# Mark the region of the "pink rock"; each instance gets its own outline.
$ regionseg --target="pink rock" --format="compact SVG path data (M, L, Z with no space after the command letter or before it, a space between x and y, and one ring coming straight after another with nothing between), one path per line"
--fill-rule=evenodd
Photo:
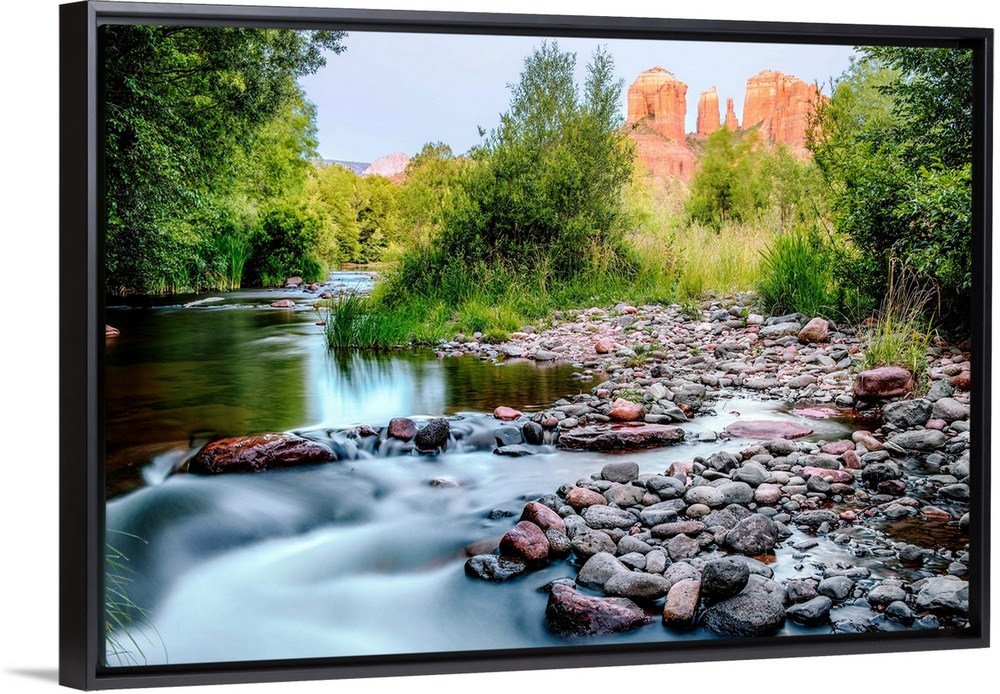
M768 439L781 438L790 439L799 438L811 434L813 430L797 422L762 420L742 420L731 424L724 429L723 434L733 437L738 437L758 439Z
M599 399L609 399L611 396L611 391L607 389L598 389L595 394Z
M832 470L810 466L806 466L799 472L800 476L806 479L817 474L821 478L831 478L832 483L837 483L850 484L854 482L854 478L852 474L845 470Z
M637 426L626 426L618 427L603 425L584 427L561 433L557 443L557 448L567 450L613 451L642 449L676 444L684 439L684 431L676 426L652 424Z
M777 485L766 483L761 483L754 491L754 499L758 504L771 505L778 503L781 499L783 495L781 488Z
M859 373L854 383L854 396L859 399L867 400L884 399L902 396L910 392L913 387L913 378L908 370L897 367L881 367Z
M854 442L847 440L842 440L828 443L821 447L821 451L831 455L838 456L848 451L853 451L855 448Z
M686 477L690 476L693 472L693 461L687 460L682 460L680 461L675 461L671 463L666 472L668 476L682 475Z
M285 281L285 287L297 287L303 284L303 279L299 276L290 276Z
M388 436L394 438L405 441L412 439L416 435L417 431L416 425L413 420L406 418L394 418L390 420L388 427Z
M854 449L843 452L842 457L841 455L845 468L850 469L861 469L862 466L860 458Z
M322 445L297 436L281 433L269 433L260 435L226 438L205 445L189 463L188 471L197 474L212 474L242 472L252 472L303 465L309 465L332 461L336 458L329 449Z
M542 418L541 424L544 428L549 429L553 429L557 427L560 421L554 416L550 416Z
M607 505L607 499L601 494L592 490L580 487L576 487L568 492L566 499L568 505L578 512L585 508L595 505Z
M830 408L820 407L816 408L805 408L794 410L795 414L809 418L818 419L827 419L835 415L836 411Z
M493 415L495 418L503 421L512 421L522 417L522 412L512 408L504 406L500 406L495 409Z
M947 511L933 506L926 506L921 509L921 515L929 519L950 521L952 518L951 514Z
M847 510L839 514L839 519L848 522L853 522L857 520L857 516L855 512L851 510Z
M287 299L278 300L271 303L270 306L276 308L292 308L295 306L295 302L291 300Z
M597 354L611 354L614 350L614 342L609 338L601 338L595 342L594 348Z
M611 409L609 415L612 419L620 421L638 421L642 419L645 413L645 409L643 405L619 398L614 401Z
M650 619L640 607L627 598L603 598L587 596L568 586L556 584L551 589L546 607L546 616L548 627L556 633L585 636L621 632L637 628L648 623Z
M521 521L528 521L535 524L544 531L550 529L554 529L562 533L566 533L566 527L562 518L554 511L550 508L537 502L529 502L525 506L519 519Z
M925 424L925 428L931 429L942 430L947 424L946 420L938 419L931 419Z
M957 374L949 379L949 383L953 386L962 390L969 390L971 385L971 377L968 371Z
M664 605L662 620L664 625L673 627L682 628L690 627L693 623L696 615L700 599L700 581L695 579L684 579L674 584L669 590Z
M799 341L805 344L818 343L827 342L829 335L829 325L828 320L818 317L811 320L802 328L798 334Z
M852 439L855 443L859 443L865 447L868 451L874 451L883 449L883 444L870 432L862 430L857 430L852 435Z
M517 557L522 559L527 563L536 564L545 562L548 558L549 548L549 542L541 528L529 521L519 521L513 529L504 535L500 542L500 550L502 555Z
M105 333L105 337L108 338L115 337L120 335L120 331L116 328L106 324Z

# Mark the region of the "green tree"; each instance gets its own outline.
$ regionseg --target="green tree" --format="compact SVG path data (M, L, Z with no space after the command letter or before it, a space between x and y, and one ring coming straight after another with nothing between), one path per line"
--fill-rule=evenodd
M214 238L233 223L272 203L272 198L295 187L290 177L297 164L268 167L261 162L309 158L312 153L312 114L295 79L324 65L324 51L342 52L342 32L130 25L108 25L101 28L101 48L104 67L106 222L106 278L109 291L117 293L166 291L196 284L213 273L204 261Z

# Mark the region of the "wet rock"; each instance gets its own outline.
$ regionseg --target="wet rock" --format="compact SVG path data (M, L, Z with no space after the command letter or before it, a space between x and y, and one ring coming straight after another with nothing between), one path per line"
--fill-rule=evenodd
M494 432L494 436L497 446L505 446L521 444L523 440L521 430L513 426L503 426L498 428Z
M677 426L646 424L638 426L615 427L604 425L580 428L561 433L556 448L568 450L612 451L621 450L632 450L676 444L684 439L684 431Z
M591 529L609 529L616 528L627 530L637 523L637 519L632 514L620 509L599 505L592 505L585 508L580 514Z
M862 479L870 488L874 488L879 484L885 481L896 480L900 478L902 473L897 465L892 462L885 462L881 463L875 463L867 465L862 471Z
M549 552L551 556L563 557L571 552L572 548L571 539L564 533L554 529L549 529L544 531L545 536L549 544Z
M278 300L271 303L270 306L274 308L294 308L295 302L291 300L287 299Z
M527 421L522 428L522 434L525 442L532 445L540 445L544 444L544 429L540 424L532 421Z
M859 373L855 381L853 393L856 399L867 400L877 400L900 397L909 393L913 387L913 378L909 371L898 367L881 367Z
M465 573L472 577L497 582L505 581L523 574L527 571L527 566L522 560L489 554L472 556L465 564Z
M907 431L893 436L888 440L892 444L906 450L929 451L933 451L942 447L945 442L945 435L940 431L928 429L923 430Z
M901 586L895 583L882 583L869 591L867 598L868 602L873 606L878 607L884 607L894 602L906 600L906 592Z
M731 424L724 429L723 433L729 436L756 439L774 439L778 438L787 439L799 438L811 434L813 430L796 422L786 421L756 420L741 420Z
M901 429L908 429L925 425L931 416L933 405L930 401L923 399L894 402L884 406L883 411L886 421Z
M882 443L870 432L862 430L857 430L852 435L852 439L853 441L862 445L869 451L880 451L883 447Z
M639 474L639 467L637 463L633 462L612 462L604 465L600 474L602 479L614 482L623 483L627 483L637 478Z
M664 625L672 628L683 629L693 626L694 620L699 606L701 585L697 579L683 579L673 584L668 591L663 610L662 621Z
M726 545L736 552L751 556L765 554L772 550L778 539L778 527L773 521L759 514L755 514L742 520L731 530L727 533L725 541Z
M815 598L818 594L816 581L810 579L806 580L800 579L791 579L786 584L786 593L789 602L796 604L806 602Z
M615 543L606 532L592 531L581 532L571 536L571 545L574 552L582 558L590 557L601 552L613 553L616 549Z
M678 535L667 540L665 544L669 557L675 562L680 560L694 558L700 553L701 547L698 541L685 535Z
M853 588L853 582L848 576L832 576L821 581L817 588L818 592L822 595L837 601L843 600L850 595Z
M718 508L724 506L725 502L725 498L722 492L713 487L705 485L700 485L689 489L685 494L683 499L690 505L696 505L701 504L713 508Z
M416 423L412 420L407 418L394 418L390 420L387 433L389 437L404 441L408 441L416 435L417 431Z
M603 589L605 583L614 575L620 573L629 573L629 569L619 559L609 552L598 552L589 557L581 567L576 581L579 585L597 590Z
M504 406L500 406L495 409L493 415L495 418L503 421L512 421L521 417L522 413L512 408Z
M626 573L616 573L607 580L603 587L604 592L609 596L628 598L635 601L647 602L657 600L667 595L671 587L670 582L658 575L631 571Z
M949 423L958 420L964 420L969 418L970 414L970 406L950 397L945 397L936 401L933 405L933 417L937 419L941 419Z
M739 594L746 586L749 580L750 572L747 564L729 559L721 559L707 562L702 570L702 578L701 589L705 596L713 600L725 599Z
M502 446L495 448L493 452L495 455L511 457L523 457L533 455L537 452L524 445L517 444L517 445Z
M704 625L714 633L725 636L763 636L775 634L783 626L785 619L784 596L781 586L772 580L753 575L748 585L740 594L722 601L707 610L703 618Z
M893 620L907 625L913 621L915 616L913 612L905 602L899 601L894 601L887 606L885 610L886 616Z
M913 584L913 588L916 593L916 606L918 610L932 611L941 614L963 614L968 612L969 604L969 598L968 583L960 578L952 576L926 578Z
M595 491L581 487L576 487L567 492L566 503L578 512L588 507L596 505L606 505L607 501L603 495Z
M939 494L947 498L960 501L968 501L970 497L970 488L968 484L962 483L956 483L958 484L945 485L938 490Z
M226 473L253 472L329 462L336 459L334 453L325 446L294 435L279 433L269 433L260 435L226 438L207 444L198 451L188 464L188 472L202 475Z
M518 521L527 521L533 523L544 531L552 529L562 533L566 533L566 526L564 520L553 510L547 506L537 502L529 502L525 506Z
M604 492L604 495L609 504L614 504L623 508L631 506L639 505L646 493L644 488L626 484L622 484L613 487Z
M632 601L626 598L601 598L586 596L570 587L556 584L552 587L546 607L546 615L548 628L558 634L583 636L622 632L637 628L651 621L642 609Z
M548 559L549 543L542 529L530 521L519 521L514 528L504 535L500 542L500 550L502 555L519 558L530 564L544 563Z
M645 409L642 404L636 403L621 398L617 398L613 403L609 415L613 420L622 421L638 421L642 420L645 414Z
M820 595L805 602L796 604L788 608L786 612L788 619L806 625L813 625L822 623L828 621L833 602L830 598L824 595Z
M415 443L419 451L425 452L438 450L446 447L450 436L450 428L449 421L445 418L435 418L430 421L419 431L415 434Z

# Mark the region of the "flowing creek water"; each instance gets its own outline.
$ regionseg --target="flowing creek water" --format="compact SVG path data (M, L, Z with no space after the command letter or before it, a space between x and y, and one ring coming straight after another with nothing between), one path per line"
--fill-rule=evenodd
M518 458L499 457L485 450L452 450L437 456L371 454L353 450L337 463L262 473L206 476L170 473L187 457L213 438L269 431L294 431L337 446L339 429L361 424L383 426L393 417L455 416L451 427L487 440L499 423L487 414L500 404L532 412L592 387L572 378L573 366L516 361L500 364L469 357L437 359L431 350L382 355L327 352L313 313L299 290L249 290L202 297L176 297L108 308L108 322L121 330L121 337L108 341L106 357L107 540L128 559L131 598L148 611L151 626L135 633L140 663L185 663L702 639L714 636L702 627L680 633L655 623L625 634L570 639L552 634L545 626L546 594L538 589L554 579L577 575L573 559L556 561L521 578L500 584L471 579L463 572L467 544L501 536L513 526L525 502L596 472L620 455L559 451ZM662 473L672 461L708 455L722 448L736 452L747 442L697 441L696 433L723 428L740 417L804 420L778 401L719 399L712 412L682 425L693 436L677 446L628 454L644 473ZM843 564L912 580L940 568L932 559L921 567L903 566L895 557L855 556L850 546L824 542L804 553L790 546L807 536L793 528L794 536L777 548L771 566L777 579L792 577L805 566ZM949 546L951 526L930 527L918 519L895 524L908 540L928 547ZM850 437L849 420L809 420L814 441ZM889 527L868 524L853 531L858 541L878 544ZM345 288L365 288L371 279L361 273L336 273ZM781 634L829 633L830 626L804 627L788 621ZM300 301L295 310L272 309L268 304L282 297Z

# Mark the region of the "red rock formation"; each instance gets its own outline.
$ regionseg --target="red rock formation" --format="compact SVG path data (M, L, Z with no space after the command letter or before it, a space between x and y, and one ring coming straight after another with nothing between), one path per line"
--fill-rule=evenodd
M810 116L814 111L817 98L817 88L815 84L810 85L795 77L775 71L764 71L748 79L743 116L743 129L758 127L760 133L766 141L785 143L798 150L804 151L806 134Z
M733 98L729 97L727 100L727 105L724 126L733 132L739 129L739 123L735 111Z
M651 174L656 177L673 176L685 181L689 181L694 171L695 158L693 153L683 141L679 142L670 140L653 131L641 128L629 131L629 136L636 142L637 157Z
M719 100L716 88L713 86L702 93L699 100L698 107L696 131L698 135L708 136L720 128L720 121Z
M360 176L380 175L395 180L401 176L405 171L410 159L407 155L399 152L395 152L384 157L379 158L365 169Z
M666 137L682 143L685 139L686 96L687 86L664 68L657 66L641 73L629 88L627 94L627 123L631 124L645 120L651 129Z

